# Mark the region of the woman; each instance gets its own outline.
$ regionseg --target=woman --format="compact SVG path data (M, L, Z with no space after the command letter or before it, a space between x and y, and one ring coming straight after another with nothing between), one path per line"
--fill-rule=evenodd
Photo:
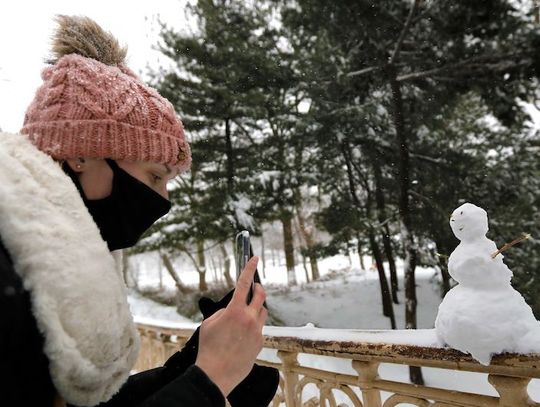
M122 406L223 406L227 396L233 405L267 405L277 388L276 371L252 366L262 346L262 330L267 314L264 305L265 292L258 284L251 304L244 301L258 260L253 258L244 271L231 300L202 323L200 333L190 341L191 347L175 355L163 367L128 377L138 355L139 339L129 311L124 284L110 251L132 246L150 225L170 210L166 182L190 167L191 155L182 127L170 103L142 82L124 63L126 52L113 37L88 18L60 16L53 44L54 58L42 74L43 82L27 111L21 134L0 134L0 375L0 405L27 406L95 405ZM265 383L262 388L253 384L260 380Z

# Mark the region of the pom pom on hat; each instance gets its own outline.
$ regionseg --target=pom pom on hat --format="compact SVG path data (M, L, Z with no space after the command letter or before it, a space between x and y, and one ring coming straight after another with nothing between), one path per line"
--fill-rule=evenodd
M117 65L124 62L127 52L127 48L120 46L116 38L109 32L105 32L96 22L89 18L84 16L71 16L59 15L55 18L58 24L58 28L53 36L52 51L53 57L47 62L54 64L65 55L76 54L99 61L107 65Z
M126 51L111 34L106 32L88 17L58 16L59 27L53 38L53 65L44 69L42 73L43 82L27 110L22 130L39 149L57 159L82 157L137 161L149 161L177 166L184 172L191 165L191 150L185 138L182 124L175 114L173 106L153 89L144 84L124 63Z

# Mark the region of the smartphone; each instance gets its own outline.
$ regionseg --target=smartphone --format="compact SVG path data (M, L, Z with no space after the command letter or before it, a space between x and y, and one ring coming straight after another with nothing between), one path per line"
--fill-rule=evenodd
M244 269L248 261L251 257L250 248L251 250L250 239L250 235L248 231L244 230L236 235L236 276L237 280ZM255 282L253 280L248 294L247 301L248 305L250 303L253 297L253 294Z

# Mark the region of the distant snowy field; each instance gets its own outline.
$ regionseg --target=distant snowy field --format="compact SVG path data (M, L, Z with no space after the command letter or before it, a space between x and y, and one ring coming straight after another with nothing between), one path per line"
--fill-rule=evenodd
M283 258L273 264L271 260L266 261L265 275L262 279L267 291L269 308L289 327L301 327L309 323L321 328L390 329L389 319L383 316L377 272L372 269L365 271L360 269L358 257L338 255L318 262L322 281L306 283L305 272L302 264L297 265L296 273L299 284L294 287L286 287L287 275ZM484 374L461 372L441 369L423 368L426 385L469 392L477 392L489 395L497 395ZM433 268L418 268L416 272L418 304L418 328L428 329L433 328L438 306L441 301L438 284L439 276ZM131 294L129 300L133 313L138 321L153 321L165 325L195 326L192 321L176 313L175 308L160 305L137 294ZM138 276L140 285L144 287L174 287L174 283L164 270L157 255L147 254L131 257L132 272ZM350 362L336 358L302 355L299 361L305 365L332 371L354 374ZM408 370L407 366L381 364L380 375L384 379L402 381L408 381ZM185 284L197 285L198 275L189 263L179 260L174 262L180 277ZM404 328L403 282L403 268L398 264L398 273L401 290L399 294L400 304L394 306L398 329ZM540 380L532 380L529 389L532 398L540 402ZM265 350L260 357L276 361L274 352ZM207 272L209 282L214 281L219 273L210 268ZM314 389L307 387L305 395L306 399L315 394ZM338 391L336 401L346 403L347 399L341 399ZM367 257L364 262L368 268L371 264Z

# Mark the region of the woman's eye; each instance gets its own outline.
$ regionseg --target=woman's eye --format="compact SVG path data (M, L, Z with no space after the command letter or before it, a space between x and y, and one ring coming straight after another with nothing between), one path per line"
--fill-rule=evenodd
M152 178L153 182L158 182L162 180L162 177L158 176L160 175L152 174Z

